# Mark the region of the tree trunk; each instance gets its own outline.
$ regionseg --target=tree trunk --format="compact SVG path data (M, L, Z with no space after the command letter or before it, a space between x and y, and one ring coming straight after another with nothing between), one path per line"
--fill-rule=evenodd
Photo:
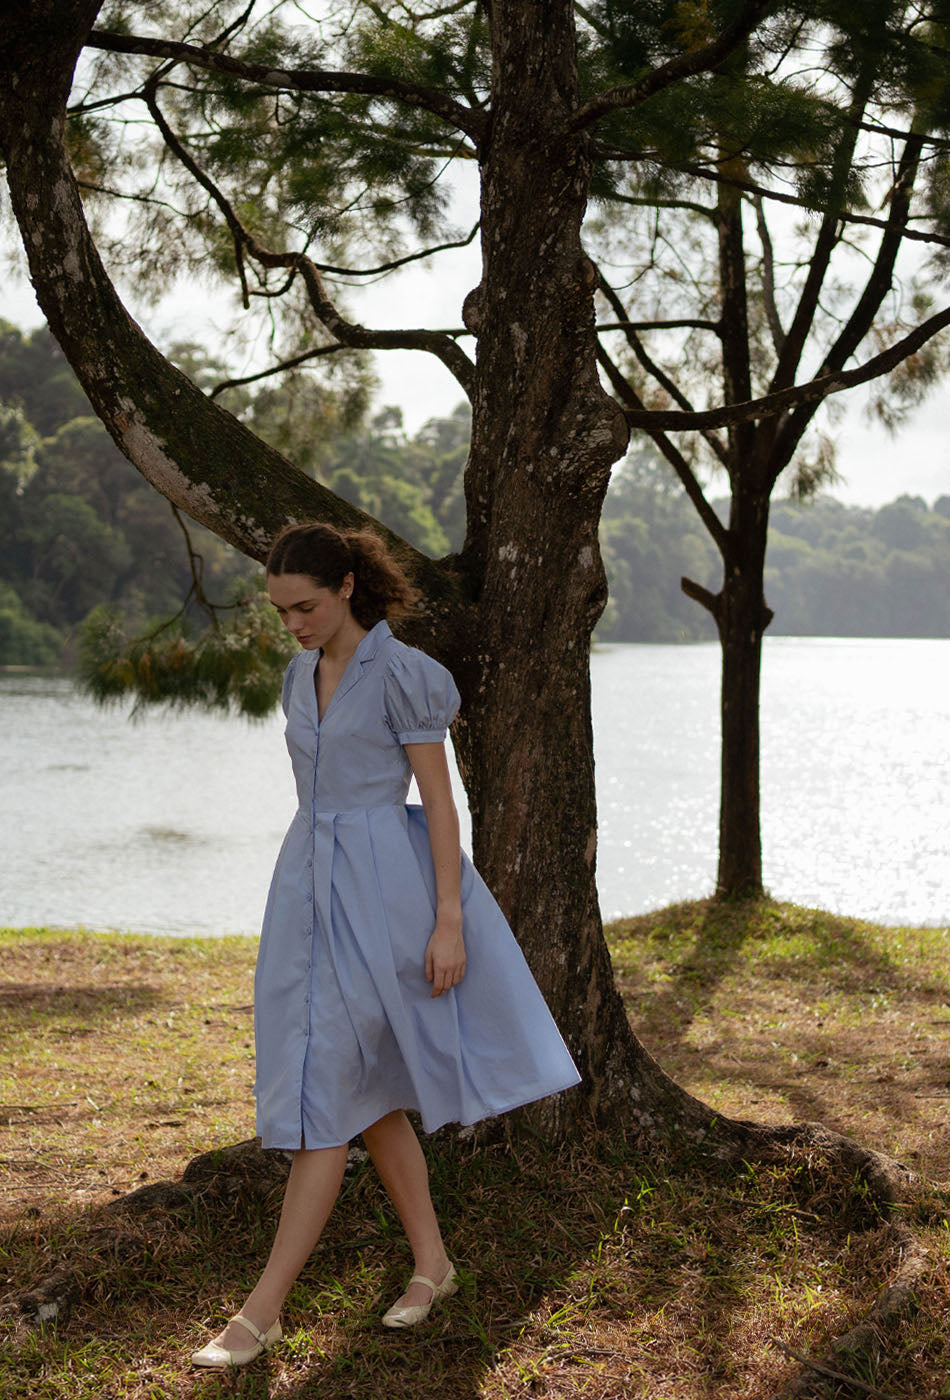
M589 651L591 633L607 597L598 544L598 524L611 466L627 445L624 417L600 385L596 374L592 271L579 242L590 174L585 140L562 135L577 101L573 14L564 1L555 5L492 6L493 129L483 156L482 209L483 281L466 302L466 317L479 336L472 445L467 475L468 531L461 564L477 584L477 617L466 662L471 700L457 726L456 744L471 803L476 861L516 931L585 1079L585 1093L557 1096L530 1111L547 1131L561 1131L580 1111L609 1112L630 1090L630 1038L603 937L595 884L596 817L590 712Z
M763 599L763 580L771 481L765 486L757 467L755 425L750 421L728 428L731 509L728 547L725 553L723 586L715 614L722 648L720 829L717 895L728 899L762 894L760 811L759 700L762 635L770 617ZM721 183L717 197L724 402L742 403L753 397L741 196L737 189ZM742 160L723 162L723 168L741 177L747 173Z
M721 780L717 896L724 898L756 897L763 894L760 822L760 736L759 709L762 639L772 615L764 601L763 582L769 508L768 494L746 480L734 486L730 522L731 559L727 564L717 615L722 654L721 712Z

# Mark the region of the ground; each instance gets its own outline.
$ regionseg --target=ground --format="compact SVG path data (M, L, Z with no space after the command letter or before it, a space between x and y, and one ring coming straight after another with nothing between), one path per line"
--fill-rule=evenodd
M378 1317L401 1288L408 1262L393 1216L368 1165L355 1162L327 1234L284 1310L286 1345L248 1371L225 1377L190 1374L187 1353L238 1304L265 1251L280 1195L236 1183L155 1218L100 1211L143 1183L177 1178L193 1156L252 1136L253 1046L250 999L255 943L251 939L184 940L48 931L9 931L0 937L0 1158L1 1292L8 1296L65 1263L81 1283L81 1297L67 1322L38 1331L12 1326L0 1360L0 1395L34 1400L176 1400L183 1396L459 1397L644 1397L650 1400L769 1400L798 1369L774 1340L821 1360L833 1338L864 1316L895 1266L890 1228L857 1184L815 1159L725 1169L697 1152L644 1157L616 1133L554 1152L522 1131L487 1149L430 1147L435 1196L464 1279L462 1293L417 1334L386 1334ZM768 902L731 908L696 902L616 924L610 931L613 958L635 1030L675 1079L724 1113L766 1121L816 1119L900 1158L938 1185L950 1186L950 993L949 930L885 928ZM939 1193L907 1202L906 1212L932 1251L915 1318L893 1328L879 1363L856 1362L851 1374L895 1397L950 1396L950 1237ZM825 1396L868 1394L830 1381Z

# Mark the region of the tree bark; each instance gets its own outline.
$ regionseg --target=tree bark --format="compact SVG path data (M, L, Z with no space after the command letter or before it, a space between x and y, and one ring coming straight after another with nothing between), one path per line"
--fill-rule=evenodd
M482 152L482 283L466 301L466 319L478 338L471 455L467 473L468 535L460 562L477 585L477 619L464 665L470 699L456 728L456 745L472 808L475 859L516 930L585 1079L586 1095L560 1095L530 1111L544 1130L560 1133L579 1112L616 1110L630 1085L630 1038L602 933L596 889L596 817L590 712L589 651L591 633L607 596L596 531L611 466L625 448L628 433L621 412L599 384L596 370L592 271L579 242L590 174L586 137L565 134L578 101L572 10L559 4L492 7L493 93L491 136Z
M716 613L722 651L721 688L721 772L717 896L725 898L750 897L762 894L759 703L762 636L771 616L764 604L763 581L771 483L756 467L757 426L750 421L728 427L728 467L731 485L730 526L724 554L724 578ZM752 383L741 194L733 185L719 185L717 197L724 402L747 402L752 396ZM726 173L743 173L741 160L725 164Z
M722 652L721 695L721 768L718 871L716 891L719 898L752 898L763 894L760 816L760 727L759 714L762 638L772 616L764 601L763 582L769 511L769 491L744 480L734 486L730 518L730 552L716 614Z

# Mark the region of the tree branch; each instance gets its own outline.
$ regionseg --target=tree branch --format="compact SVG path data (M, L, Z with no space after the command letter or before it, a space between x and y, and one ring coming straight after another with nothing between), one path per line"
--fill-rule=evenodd
M145 55L170 59L272 88L318 94L349 93L380 97L430 112L479 142L487 129L487 116L462 105L437 90L398 79L326 70L284 70L243 60L196 45L93 29L86 46L111 52Z
M669 439L664 432L647 427L646 431L675 472L688 496L724 558L728 557L730 542L728 532L706 499L698 480L682 453ZM619 399L633 411L644 410L643 402L603 347L598 345L598 359Z
M858 124L859 130L876 135L881 135L893 140L902 142L906 141L909 133L905 129L895 128L880 122L861 120ZM928 134L922 137L923 144L932 147L937 151L945 151L950 150L950 139Z
M443 243L367 269L346 268L315 262L314 265L320 272L332 275L362 277L378 275L447 250L466 247L472 243L479 230L480 224L476 222L469 234L462 239Z
M622 320L611 322L600 322L595 326L596 331L669 329L686 328L701 329L710 331L718 336L723 333L720 321L697 318L682 318L680 319L663 319L636 321Z
M675 384L653 360L630 325L624 327L627 342L640 364L684 412L693 413L692 405ZM598 287L614 311L622 318L624 314L624 307L617 294L598 269ZM726 446L712 432L704 432L703 436L713 453L723 465L728 466L728 452Z
M777 1338L770 1338L771 1343L789 1357L819 1374L858 1390L878 1400L897 1400L896 1396L860 1379L829 1367L788 1346Z
M342 343L357 349L413 349L424 350L437 356L456 379L470 399L474 390L475 364L446 332L423 329L386 331L369 329L344 319L328 296L321 276L315 265L308 258L299 258L299 265L312 307L324 326Z
M117 106L140 97L140 88L90 102L83 101L67 108L67 115L71 117L83 115L111 107Z
M246 385L299 366L311 360L350 348L340 344L331 344L303 352L253 374L221 381L209 392L208 397L213 400L220 394L228 389Z
M769 7L771 0L750 0L729 27L714 40L700 48L678 55L635 82L605 91L582 106L570 124L569 131L576 132L585 129L610 112L639 105L649 97L679 81L714 68L739 44L750 34Z
M705 411L683 412L664 410L626 411L626 417L630 427L666 431L694 431L779 415L801 405L821 400L831 395L870 381L889 372L939 332L950 326L950 306L932 316L895 344L854 369L823 375L802 385L789 387L748 402Z
M762 277L763 285L763 301L773 346L777 356L781 356L785 338L775 296L774 261L774 250L760 195L754 195L753 200L756 215L757 229L763 252Z
M718 623L721 609L721 594L715 594L684 575L680 580L681 592L707 609Z
M280 252L267 248L241 222L229 200L197 162L169 126L157 102L153 84L147 84L142 96L165 142L176 157L208 193L220 210L234 238L236 249L244 249L264 267L299 268L316 315L341 345L359 349L420 349L436 355L455 377L466 394L470 396L474 380L474 364L452 338L442 332L419 329L391 331L374 331L345 320L327 294L319 270L309 258L297 252Z
M676 171L715 183L730 184L742 191L772 201L799 208L811 213L821 212L799 196L772 189L747 178L726 175L712 167L686 162L676 164ZM657 158L655 152L627 151L606 148L595 149L595 154L602 159L612 161L641 161ZM888 230L893 226L890 220L849 212L842 209L835 216L841 222ZM950 236L907 227L903 231L904 239L950 248ZM919 215L920 218L935 216Z
M603 202L612 202L639 207L687 210L715 222L718 216L716 207L704 205L696 201L671 197L658 197L649 195L635 196L614 191L602 197Z
M855 352L872 327L878 311L892 284L894 269L902 240L901 229L907 218L922 149L920 137L910 136L902 151L891 199L891 227L882 237L873 268L862 293L848 320L826 354L819 373L839 370ZM777 438L774 460L778 472L790 458L816 411L817 405L804 405L782 426Z
M843 205L851 172L853 156L858 135L857 126L851 124L834 151L828 202L823 211L821 223L802 289L769 386L770 390L780 390L794 383L807 339L812 327L822 288L839 235L839 212ZM850 114L857 122L865 110L873 81L870 63L866 61L863 69L858 75Z

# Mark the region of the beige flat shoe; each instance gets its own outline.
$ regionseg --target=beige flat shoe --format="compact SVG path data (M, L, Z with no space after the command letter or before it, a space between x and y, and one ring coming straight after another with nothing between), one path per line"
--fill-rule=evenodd
M238 1367L248 1364L273 1346L281 1339L282 1333L281 1325L278 1318L265 1333L240 1312L230 1321L239 1323L257 1339L255 1345L246 1349L228 1350L213 1341L191 1355L192 1366L216 1369L224 1369L230 1366Z
M383 1315L382 1324L387 1327L396 1329L411 1327L426 1319L434 1303L450 1296L458 1290L457 1274L454 1264L450 1263L448 1271L439 1285L426 1277L415 1273L408 1283L421 1283L433 1291L429 1301L425 1304L399 1307L394 1305Z

